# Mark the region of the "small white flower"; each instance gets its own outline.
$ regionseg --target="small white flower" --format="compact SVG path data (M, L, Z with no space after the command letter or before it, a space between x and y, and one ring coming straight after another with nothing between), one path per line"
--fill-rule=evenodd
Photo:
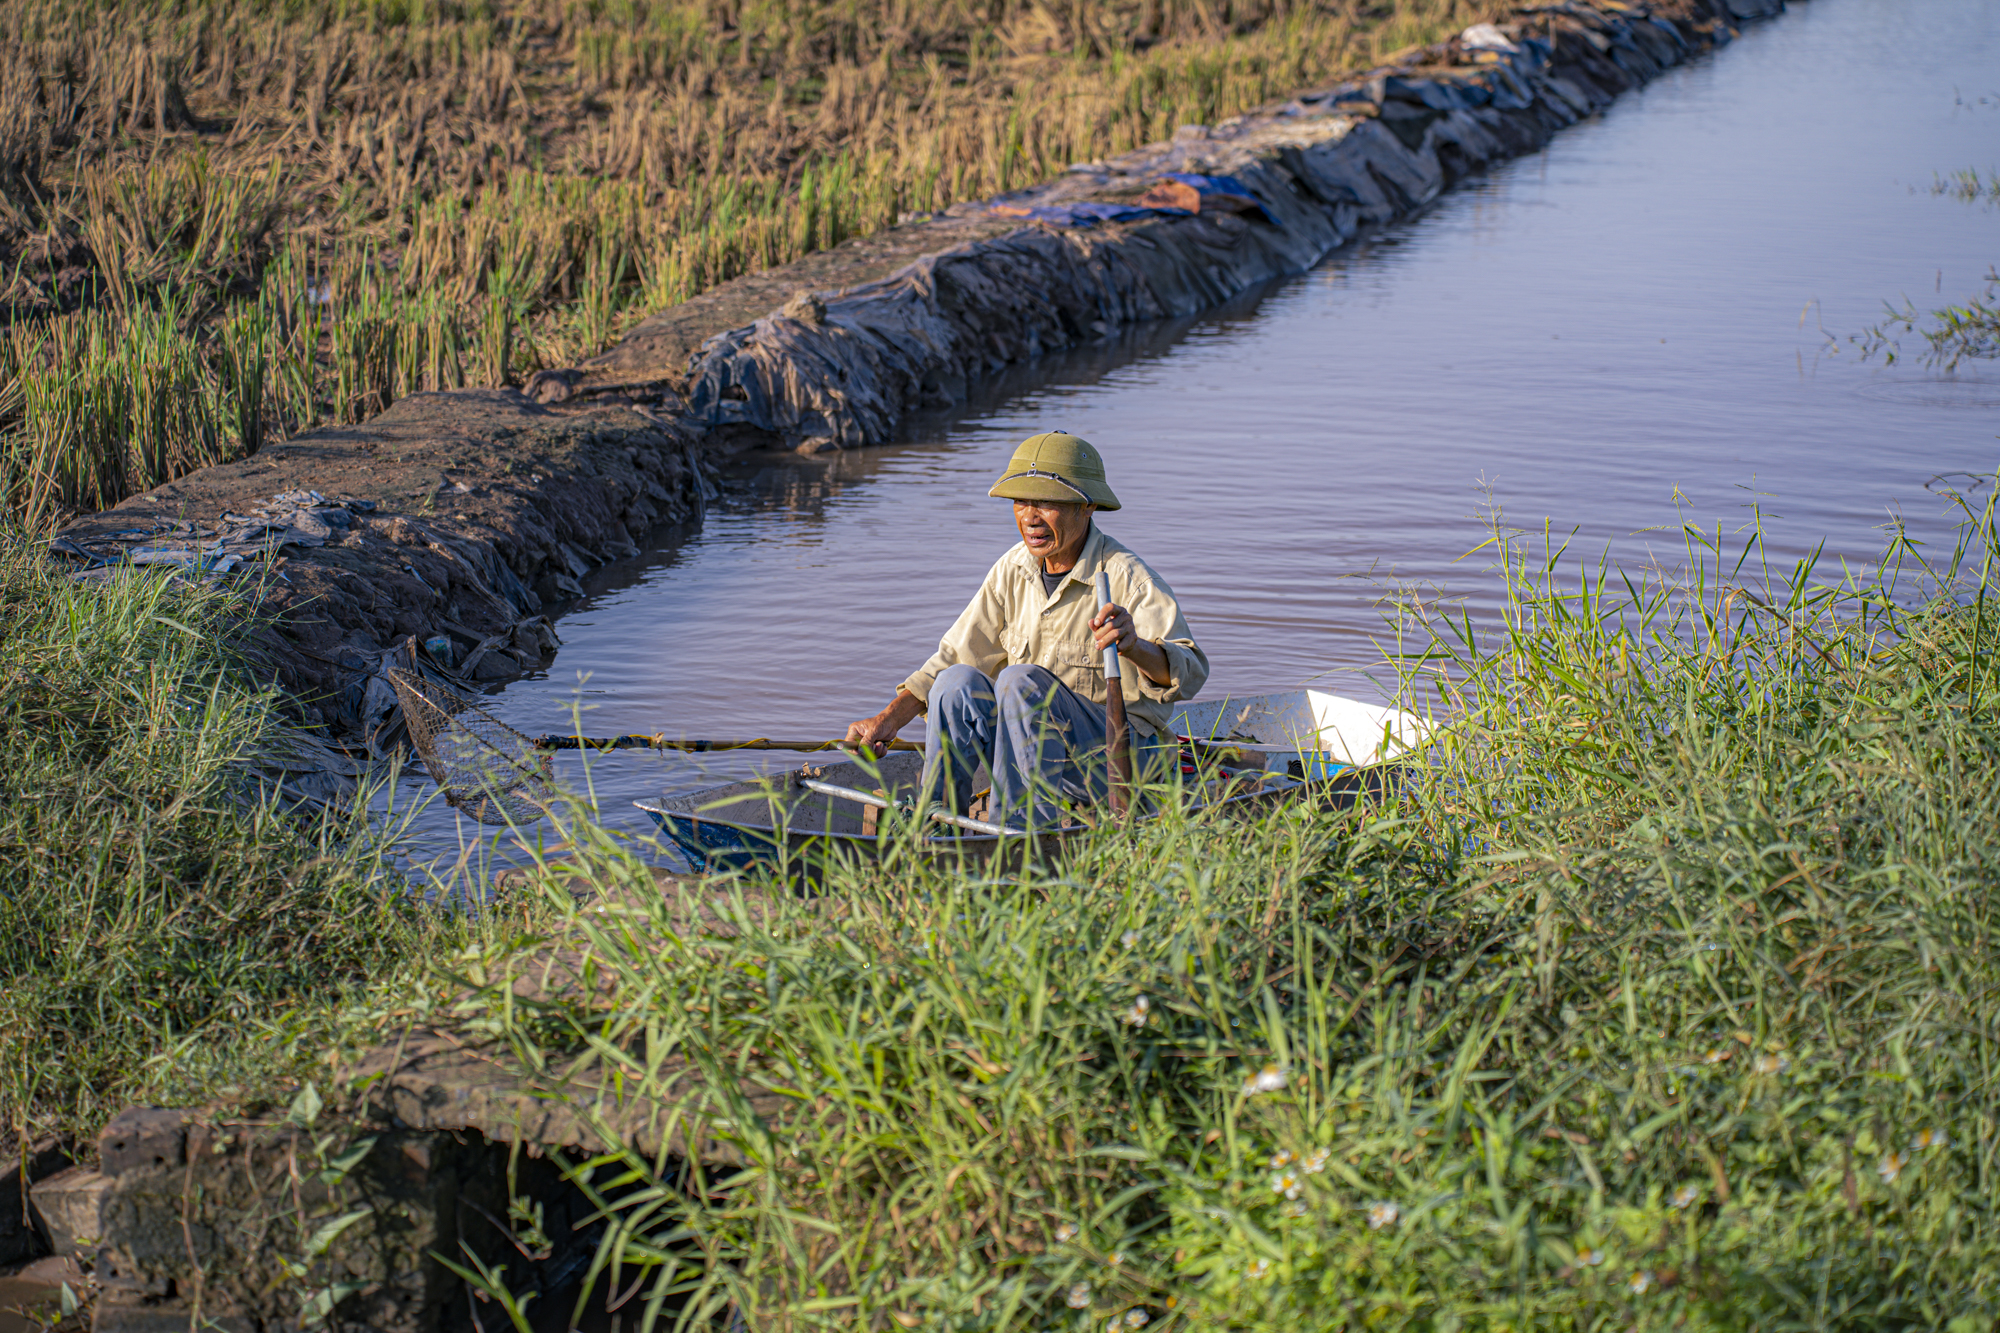
M1633 1272L1628 1284L1632 1293L1636 1295L1642 1295L1649 1291L1654 1284L1654 1276L1648 1271L1641 1270Z
M1291 1217L1303 1217L1307 1215L1308 1207L1303 1200L1295 1198L1285 1206L1284 1215Z
M1123 1323L1126 1327L1135 1329L1144 1327L1150 1320L1148 1312L1142 1308L1136 1307L1126 1312L1123 1318Z
M1121 937L1121 943L1126 948L1132 948L1139 942L1140 936L1136 930L1127 930Z
M1070 1287L1066 1296L1066 1303L1070 1309L1088 1309L1092 1303L1092 1289L1088 1283L1079 1282Z
M1065 1222L1059 1225L1055 1233L1055 1238L1058 1243L1068 1243L1076 1239L1079 1234L1079 1228L1075 1223Z
M1909 1158L1904 1154L1891 1153L1884 1155L1876 1171L1886 1183L1894 1184Z
M1396 1224L1400 1216L1400 1208L1396 1203L1385 1201L1378 1201L1369 1206L1367 1215L1370 1228L1378 1230Z
M1285 1149L1280 1149L1272 1155L1269 1161L1269 1166L1274 1170L1279 1170L1289 1166L1298 1160L1295 1154Z
M1577 1263L1587 1266L1600 1266L1606 1261L1607 1255L1603 1249L1586 1247L1579 1249L1576 1253Z
M1291 1171L1285 1171L1274 1174L1271 1185L1274 1192L1282 1194L1289 1199L1298 1199L1301 1187L1299 1177Z
M1121 1022L1131 1026L1144 1027L1150 1020L1150 1000L1143 994L1136 997L1131 1008L1120 1015Z
M1330 1150L1322 1147L1314 1149L1305 1155L1301 1164L1301 1169L1308 1174L1316 1174L1321 1172L1326 1168L1331 1156Z
M1282 1090L1287 1084L1287 1073L1284 1067L1278 1064L1273 1063L1265 1065L1246 1080L1243 1086L1243 1095L1247 1096Z
M1700 1190L1696 1185L1688 1184L1677 1189L1671 1197L1670 1202L1672 1207L1677 1210L1686 1209L1696 1202L1700 1196Z
M1111 1266L1117 1266L1123 1263L1123 1256L1122 1251L1114 1251L1106 1256L1106 1263Z
M1271 1265L1268 1260L1260 1258L1250 1262L1247 1271L1247 1276L1252 1280L1260 1280L1269 1274Z
M1939 1129L1925 1129L1912 1136L1911 1145L1912 1152L1950 1147L1950 1142L1946 1133Z

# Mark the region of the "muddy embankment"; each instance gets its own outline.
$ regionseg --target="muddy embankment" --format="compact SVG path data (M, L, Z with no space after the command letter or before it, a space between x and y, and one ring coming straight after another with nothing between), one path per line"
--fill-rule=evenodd
M366 424L314 432L237 463L204 471L71 526L54 544L86 577L114 577L125 560L193 565L257 591L270 624L253 648L321 733L378 747L394 741L397 717L383 664L416 653L469 687L510 677L554 650L550 622L591 564L633 555L649 527L701 517L705 459L752 446L820 452L885 442L908 411L945 405L1000 368L1146 320L1191 314L1272 277L1304 269L1365 230L1408 216L1482 165L1527 151L1669 66L1733 36L1736 21L1777 11L1779 0L1600 1L1534 9L1340 84L1104 162L1005 198L969 204L725 286L645 321L606 356L514 389L412 396ZM574 1202L535 1156L542 1147L597 1149L591 1116L551 1111L587 1103L631 1137L671 1118L671 1106L601 1106L591 1070L568 1070L566 1090L489 1052L416 1030L365 1059L344 1096L335 1150L354 1143L353 1161L304 1198L291 1189L302 1137L290 1123L229 1108L131 1113L110 1128L95 1171L73 1170L34 1187L56 1234L97 1247L98 1329L185 1327L192 1310L231 1329L297 1327L305 1289L272 1276L289 1270L376 1329L433 1330L461 1323L465 1287L431 1256L463 1246L489 1262L518 1262L504 1227L476 1222L518 1188L553 1201L551 1217ZM302 741L291 778L304 794L332 794L341 783L333 751ZM353 1211L361 1218L316 1252L300 1251L307 1224ZM567 1265L595 1239L586 1228L535 1262ZM714 1145L665 1144L662 1150L727 1160Z
M1103 337L1135 322L1192 314L1272 277L1304 270L1363 231L1409 216L1483 165L1526 152L1664 69L1734 36L1737 21L1777 12L1783 0L1601 0L1530 9L1338 84L1105 161L1081 164L1037 188L954 207L787 266L736 280L642 322L608 353L572 370L539 373L525 391L487 390L411 396L365 424L314 431L238 462L204 470L71 525L54 545L72 560L193 564L255 587L270 626L254 646L260 663L318 733L378 751L397 740L398 718L383 663L424 651L426 666L473 686L507 679L544 661L557 642L548 622L593 565L633 555L653 525L699 518L708 492L702 460L734 449L780 447L809 453L886 443L908 411L948 406L1002 367ZM288 766L302 794L337 792L330 755L308 744Z

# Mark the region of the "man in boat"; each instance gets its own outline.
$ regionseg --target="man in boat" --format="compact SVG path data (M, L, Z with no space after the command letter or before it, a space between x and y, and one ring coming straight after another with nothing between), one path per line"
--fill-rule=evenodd
M1097 450L1081 437L1047 431L1024 440L989 495L1010 500L1021 540L997 561L929 661L906 679L881 713L850 725L847 742L876 754L921 712L929 715L925 792L961 814L973 794L974 772L983 760L992 779L989 817L1018 828L1031 811L1034 826L1050 828L1059 821L1058 800L1094 804L1107 796L1105 648L1116 643L1121 655L1123 691L1135 755L1135 780L1159 780L1178 751L1169 723L1173 703L1197 694L1210 670L1166 582L1141 558L1093 524L1093 513L1120 509ZM1108 573L1112 602L1099 607L1093 584L1100 569Z

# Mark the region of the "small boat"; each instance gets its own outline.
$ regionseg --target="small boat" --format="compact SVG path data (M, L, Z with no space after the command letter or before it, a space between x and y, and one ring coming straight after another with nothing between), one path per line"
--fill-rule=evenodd
M1311 795L1349 806L1361 793L1386 791L1399 762L1428 736L1424 722L1411 713L1307 690L1185 703L1171 720L1181 743L1181 782L1193 792L1192 809L1244 812ZM921 783L922 755L900 751L869 765L852 759L635 803L649 814L697 872L762 868L788 881L816 882L828 859L873 859L879 852L877 824L883 809L913 803ZM1090 831L1088 823L1029 834L938 812L923 851L936 859L969 863L1049 861Z

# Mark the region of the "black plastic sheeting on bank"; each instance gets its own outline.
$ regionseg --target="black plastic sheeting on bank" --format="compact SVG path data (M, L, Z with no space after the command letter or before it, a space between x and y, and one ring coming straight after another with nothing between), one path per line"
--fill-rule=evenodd
M1483 165L1540 148L1555 132L1607 106L1618 94L1735 35L1735 21L1779 13L1783 0L1684 0L1655 6L1566 4L1519 11L1509 22L1479 25L1400 64L1214 127L1184 126L1173 139L1102 162L1079 164L1054 181L985 201L953 205L929 224L948 240L954 220L1020 217L1019 229L927 252L885 278L843 290L800 294L779 311L707 340L692 359L678 416L693 432L746 434L808 454L889 442L906 413L962 400L967 386L1013 363L1103 337L1123 325L1197 313L1273 276L1304 271L1364 231L1408 216ZM1158 207L1144 195L1168 180L1191 186L1199 207Z

